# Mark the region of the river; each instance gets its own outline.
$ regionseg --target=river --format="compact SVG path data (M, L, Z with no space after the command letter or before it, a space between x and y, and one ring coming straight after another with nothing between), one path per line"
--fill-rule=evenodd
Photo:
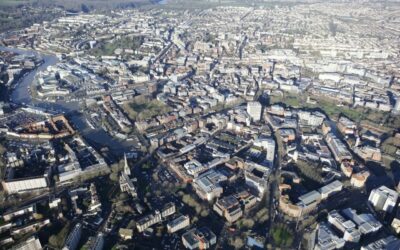
M38 67L26 74L14 85L10 95L10 101L16 104L25 106L26 105L38 107L57 113L66 113L76 129L78 130L83 137L91 143L94 143L96 148L107 146L113 154L120 156L125 152L129 151L132 145L132 144L127 141L117 140L111 136L102 129L91 129L88 125L84 116L79 110L81 106L79 102L66 102L62 101L52 102L48 102L32 98L30 91L31 85L37 73L45 70L49 66L54 65L60 61L55 55L40 53L35 51L13 48L0 46L0 50L13 52L19 54L31 55L33 54L43 59L43 63Z

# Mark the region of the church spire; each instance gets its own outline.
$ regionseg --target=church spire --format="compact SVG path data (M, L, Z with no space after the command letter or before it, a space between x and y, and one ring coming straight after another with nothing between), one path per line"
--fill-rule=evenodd
M128 176L132 175L131 174L131 172L127 159L126 155L124 152L124 173Z

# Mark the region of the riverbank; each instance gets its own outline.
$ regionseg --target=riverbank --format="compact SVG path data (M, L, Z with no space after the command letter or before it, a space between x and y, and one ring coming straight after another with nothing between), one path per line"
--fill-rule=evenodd
M89 142L94 145L97 150L101 150L106 146L112 155L120 156L129 151L132 145L128 141L118 140L109 135L102 128L93 129L89 127L84 116L80 111L83 106L81 102L67 102L61 101L53 102L49 102L32 98L31 92L30 90L35 77L40 71L44 71L48 67L56 64L60 61L55 55L49 54L44 54L37 51L32 51L24 49L5 47L0 46L0 50L13 52L17 54L35 55L43 59L43 63L20 78L18 82L6 93L5 100L10 102L18 106L24 106L37 107L53 113L64 113L71 122L76 130Z

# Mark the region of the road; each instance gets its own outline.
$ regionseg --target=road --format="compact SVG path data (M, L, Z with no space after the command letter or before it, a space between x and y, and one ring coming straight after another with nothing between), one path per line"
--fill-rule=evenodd
M279 210L276 206L276 205L279 200L279 192L277 192L279 188L278 186L278 182L280 178L280 165L282 161L282 152L279 151L278 145L276 145L275 155L274 159L274 163L270 178L269 179L269 190L268 194L269 196L267 200L266 198L266 207L268 208L269 214L269 219L267 225L267 229L268 231L266 236L267 242L271 242L272 243L273 241L271 237L270 231L274 223L275 217L275 211ZM274 139L276 143L278 139L272 127L269 123L267 123L271 130L272 136Z

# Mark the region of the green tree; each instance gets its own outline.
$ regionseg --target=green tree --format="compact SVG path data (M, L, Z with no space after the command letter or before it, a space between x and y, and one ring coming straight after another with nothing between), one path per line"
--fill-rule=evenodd
M112 172L109 176L110 180L114 182L118 182L119 178L118 173L114 172Z
M90 9L86 4L82 4L81 7L82 12L87 13L91 12L90 11Z
M201 211L200 215L203 217L205 217L209 215L209 210L207 209L205 209Z
M50 236L49 240L49 244L54 247L59 249L62 248L62 247L67 236L69 232L71 226L69 222L67 222L63 228L62 228L58 234Z
M236 249L242 249L244 245L243 239L242 239L239 237L235 237L235 238L232 243L232 246Z

